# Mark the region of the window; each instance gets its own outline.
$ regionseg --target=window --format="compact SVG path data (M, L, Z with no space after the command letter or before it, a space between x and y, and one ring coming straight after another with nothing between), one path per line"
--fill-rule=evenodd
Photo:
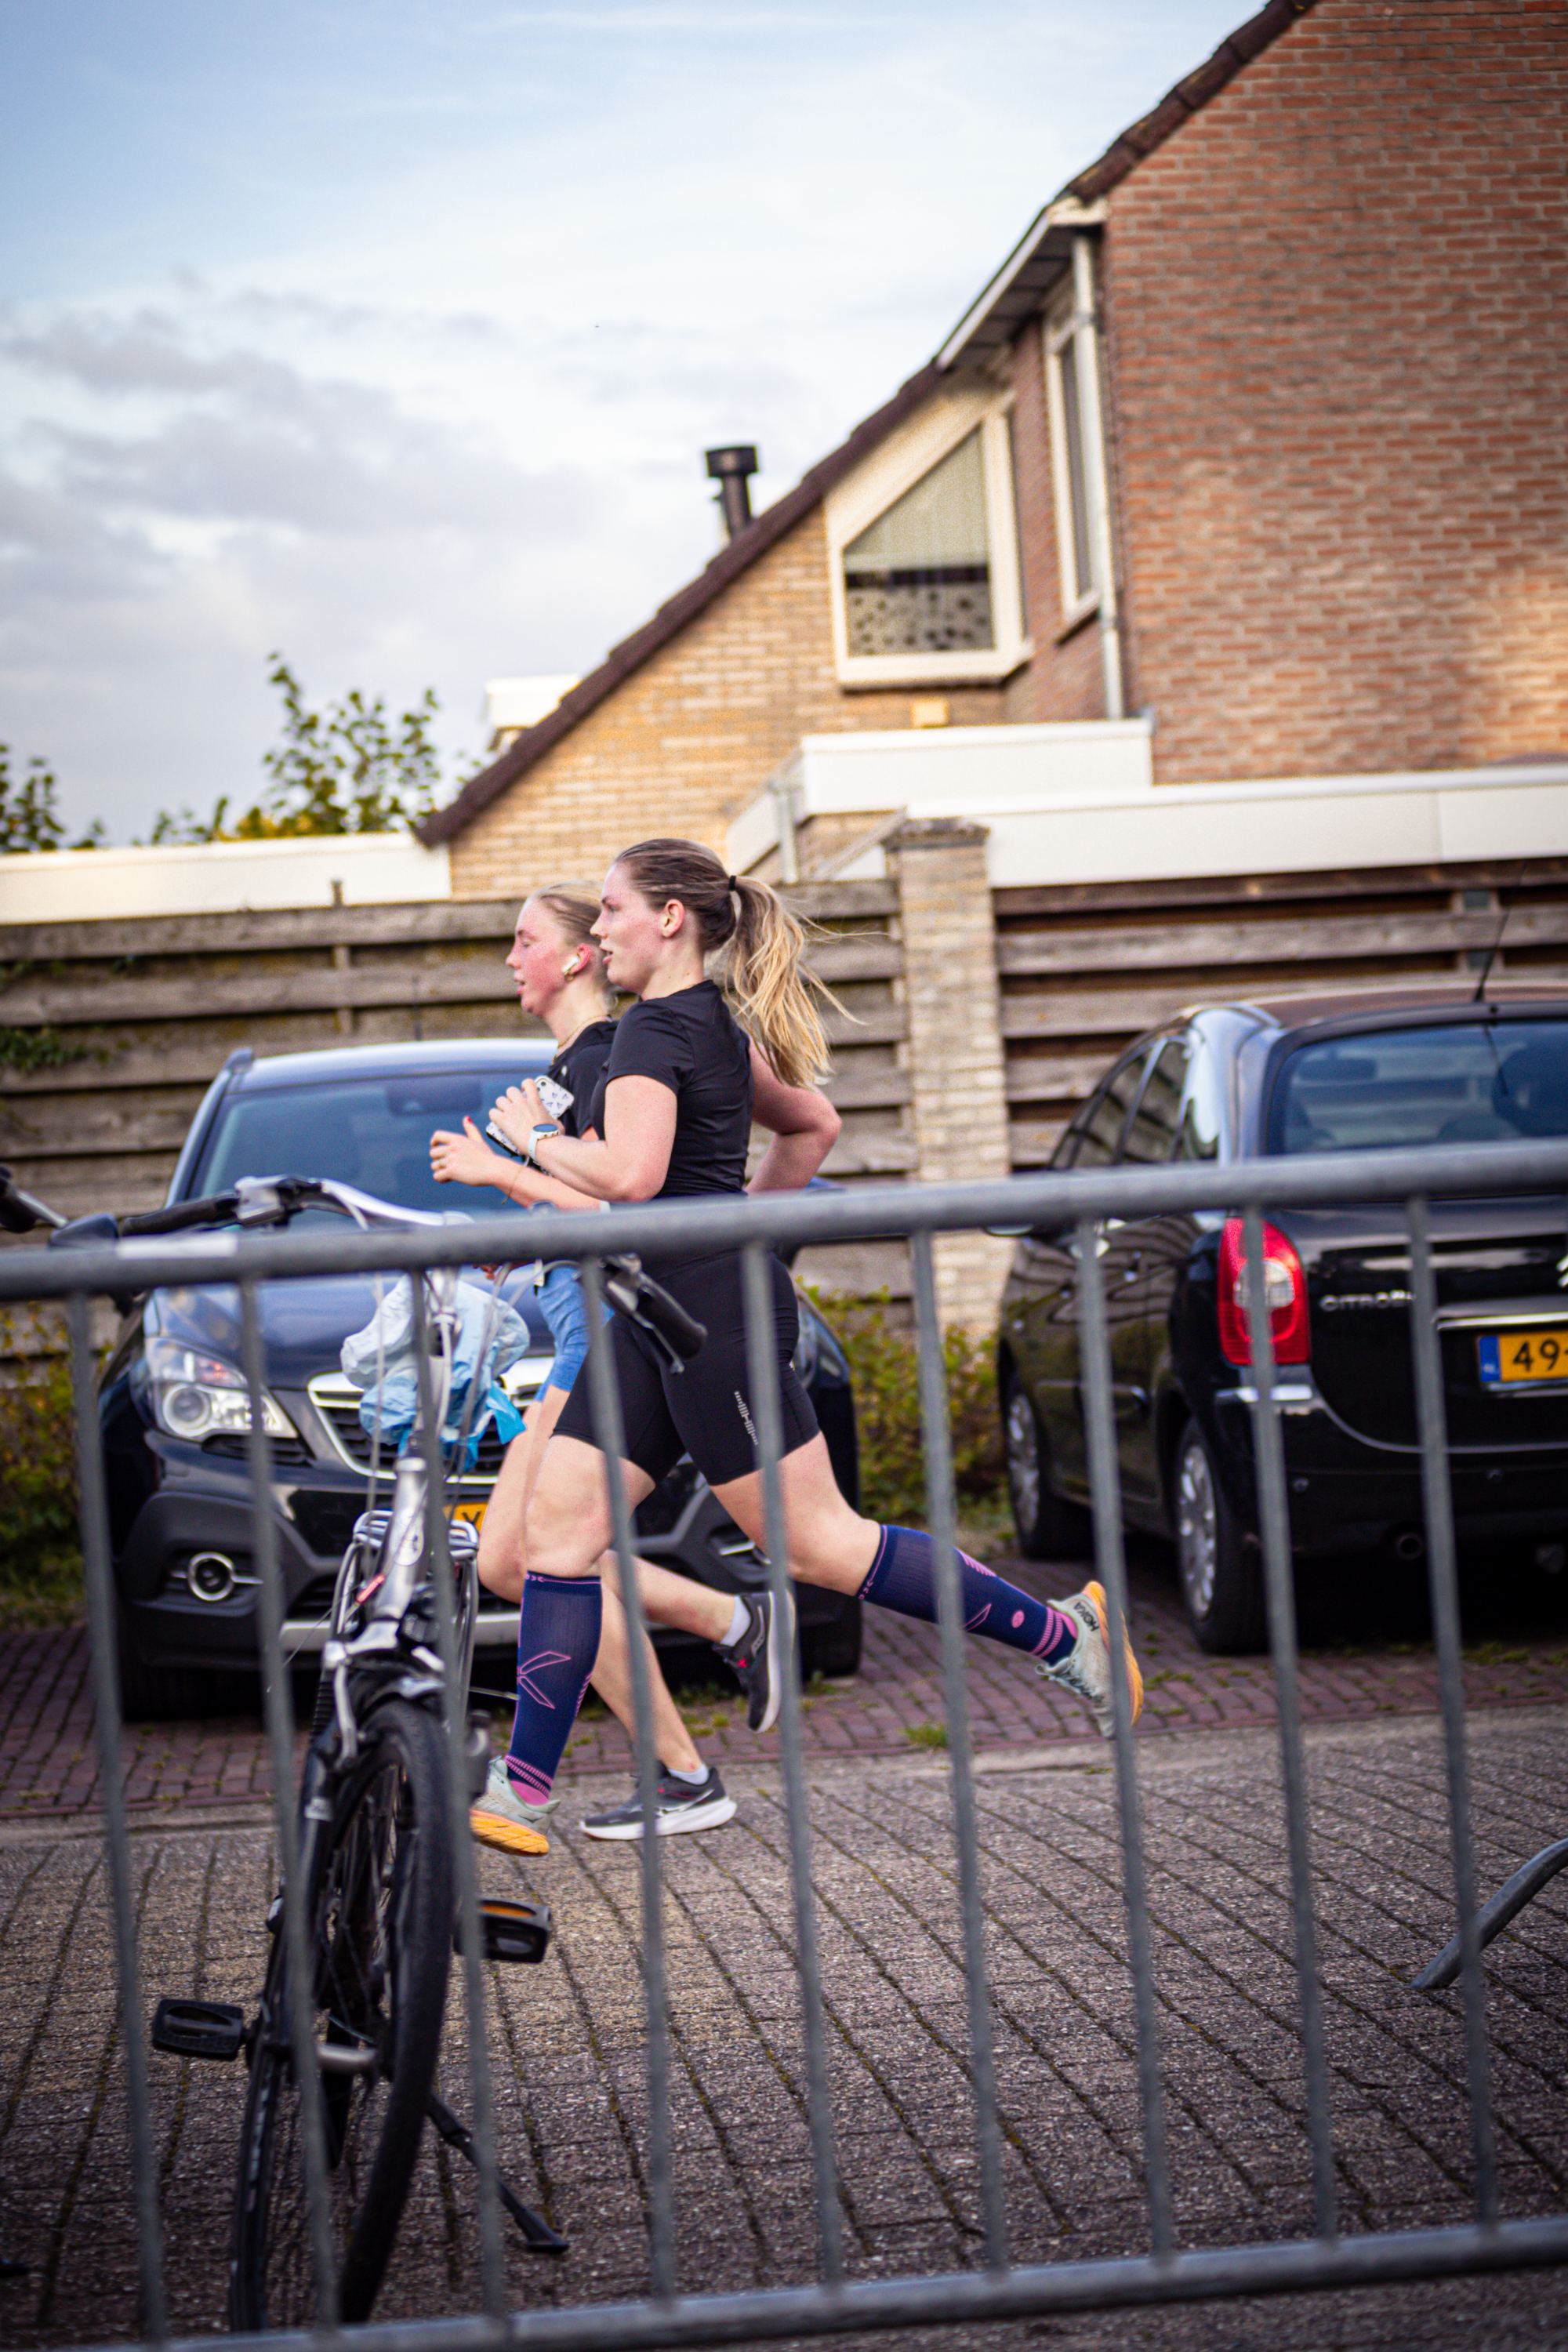
M1568 1136L1568 1023L1550 1019L1517 1023L1486 1020L1354 1034L1307 1045L1286 1058L1274 1083L1268 1111L1268 1151L1289 1153Z
M846 686L942 683L1004 677L1027 658L1031 649L1024 637L1007 394L988 387L945 391L894 434L827 496L826 520L837 673Z
M1208 1037L1194 1033L1192 1063L1182 1108L1176 1158L1184 1161L1214 1161L1219 1158L1225 1121L1222 1076L1215 1049Z
M1085 391L1099 404L1095 347L1090 324L1069 298L1052 310L1045 329L1045 352L1063 618L1065 625L1072 625L1098 607L1100 589L1096 551L1096 469L1094 459L1099 417L1085 415Z
M843 551L847 648L851 658L994 647L987 519L980 432L976 430Z
M1077 1168L1106 1165L1115 1158L1131 1104L1136 1097L1147 1055L1146 1052L1134 1055L1115 1071L1110 1082L1092 1105L1083 1125L1079 1143L1072 1163Z
M1184 1036L1167 1040L1154 1062L1126 1136L1121 1156L1125 1161L1144 1164L1161 1163L1170 1159L1178 1131L1178 1118L1188 1060L1188 1045Z

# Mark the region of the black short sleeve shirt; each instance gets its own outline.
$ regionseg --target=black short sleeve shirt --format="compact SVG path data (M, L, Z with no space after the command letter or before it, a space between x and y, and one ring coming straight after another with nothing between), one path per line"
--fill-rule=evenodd
M556 1054L546 1075L572 1097L571 1105L560 1114L560 1123L567 1135L576 1137L595 1123L590 1111L610 1055L618 1024L611 1018L590 1024Z
M657 1198L667 1199L743 1192L753 1095L749 1041L713 982L706 981L674 994L634 1003L616 1024L608 1061L591 1101L587 1121L603 1137L605 1091L617 1076L650 1076L669 1088L677 1097L677 1123L666 1179Z

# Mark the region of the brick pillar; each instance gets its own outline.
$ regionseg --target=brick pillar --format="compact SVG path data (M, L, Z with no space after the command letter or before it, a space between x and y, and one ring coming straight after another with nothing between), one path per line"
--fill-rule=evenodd
M907 820L885 842L889 868L900 891L912 1125L918 1154L917 1180L929 1181L993 1179L1011 1173L993 901L985 864L986 828L963 820ZM938 1307L944 1327L961 1325L981 1333L994 1327L1013 1244L978 1233L935 1235L933 1250Z

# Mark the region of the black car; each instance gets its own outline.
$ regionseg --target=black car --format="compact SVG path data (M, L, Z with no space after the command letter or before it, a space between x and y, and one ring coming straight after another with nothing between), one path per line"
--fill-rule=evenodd
M216 1671L255 1667L258 1644L237 1292L230 1286L153 1290L128 1312L102 1376L100 1393L125 1702L132 1716L196 1709L211 1699ZM289 1173L336 1179L408 1207L502 1214L499 1195L435 1184L427 1148L435 1128L460 1129L465 1113L481 1127L503 1087L548 1064L545 1042L447 1041L347 1048L259 1060L244 1049L225 1064L195 1118L171 1182L169 1202L220 1192L241 1175ZM287 1594L286 1649L303 1660L321 1647L337 1564L365 1499L371 1441L358 1420L359 1391L340 1369L342 1341L371 1320L376 1299L369 1278L351 1276L267 1285L260 1295L274 1472L273 1517ZM687 1458L638 1509L635 1527L640 1553L726 1591L765 1580L765 1566ZM856 1423L846 1360L829 1328L803 1299L798 1366L811 1391L840 1486L853 1502L858 1490ZM853 1673L860 1656L860 1604L852 1596L799 1588L802 1657L807 1672ZM510 1276L503 1295L525 1319L533 1347L504 1379L518 1403L535 1393L551 1363L552 1345L526 1269ZM509 1688L518 1612L485 1595L479 1621L475 1680ZM449 1489L462 1516L479 1518L504 1451L492 1427L481 1438L477 1464ZM537 1248L538 1218L518 1255Z
M1511 983L1475 989L1445 985L1211 1005L1171 1021L1122 1054L1064 1134L1050 1164L1067 1170L1568 1135L1568 988ZM1253 1465L1243 1236L1239 1217L1195 1213L1107 1221L1100 1239L1123 1509L1130 1525L1175 1538L1183 1600L1198 1641L1212 1652L1257 1648L1266 1631ZM1316 1562L1355 1552L1418 1560L1425 1547L1411 1349L1408 1239L1399 1204L1277 1211L1264 1234L1297 1580ZM1431 1221L1458 1540L1506 1543L1560 1571L1568 1541L1568 1203L1554 1196L1434 1202ZM998 1364L1012 1499L1023 1549L1041 1559L1082 1549L1089 1486L1081 1400L1075 1232L1069 1223L1019 1241L1005 1295Z

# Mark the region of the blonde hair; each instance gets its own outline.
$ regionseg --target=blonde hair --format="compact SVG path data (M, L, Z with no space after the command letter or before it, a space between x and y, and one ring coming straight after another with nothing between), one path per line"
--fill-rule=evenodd
M590 936L600 911L598 894L591 884L578 880L543 886L528 893L524 906L542 905L552 914L568 950L586 945L592 949L605 1011L613 1005L616 992L605 976L598 945Z
M815 997L844 1010L831 992L802 967L807 929L768 885L750 877L731 876L713 851L690 840L664 837L645 841L621 853L615 861L641 895L657 907L677 899L695 921L705 958L724 949L723 983L741 1021L780 1079L788 1086L814 1086L828 1074L831 1057Z

